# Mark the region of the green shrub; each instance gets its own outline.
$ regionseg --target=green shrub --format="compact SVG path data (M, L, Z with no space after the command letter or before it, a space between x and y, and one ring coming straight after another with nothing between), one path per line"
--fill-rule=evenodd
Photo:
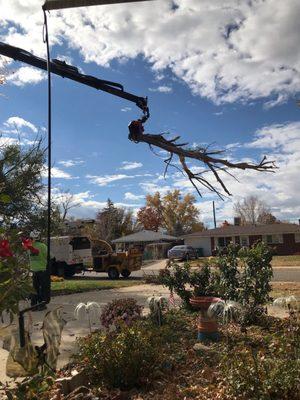
M220 268L220 291L219 295L226 300L231 300L239 302L243 307L244 310L242 320L243 325L248 325L262 321L266 312L264 305L271 300L270 295L271 287L270 283L273 273L271 264L273 251L263 242L258 242L250 248L240 248L234 245L227 246L226 253L220 254L216 261L216 265Z
M75 357L75 361L83 362L84 366L92 384L101 382L109 387L128 389L141 384L150 379L161 356L160 345L160 336L157 329L149 329L148 324L137 323L130 327L123 324L118 331L107 333L96 333L79 340L79 352Z

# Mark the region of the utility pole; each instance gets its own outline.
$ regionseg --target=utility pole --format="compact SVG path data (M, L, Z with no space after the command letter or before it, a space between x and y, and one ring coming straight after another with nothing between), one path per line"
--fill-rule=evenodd
M214 228L216 228L217 227L216 222L216 216L215 207L215 203L213 200L213 214L214 224Z

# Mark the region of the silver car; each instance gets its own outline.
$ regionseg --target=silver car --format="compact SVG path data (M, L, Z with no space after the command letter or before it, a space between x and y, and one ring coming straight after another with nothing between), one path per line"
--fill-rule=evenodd
M184 245L177 245L179 246L175 246L168 251L168 258L171 259L183 259L188 260L193 258L195 259L197 258L197 254L195 250L192 246Z

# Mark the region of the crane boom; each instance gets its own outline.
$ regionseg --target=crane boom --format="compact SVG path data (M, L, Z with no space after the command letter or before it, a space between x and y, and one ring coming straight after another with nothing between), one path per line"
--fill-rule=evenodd
M101 79L80 73L77 67L68 64L60 60L52 59L50 62L50 71L55 74L94 88L111 94L135 103L137 106L145 112L147 109L147 97L140 97L130 93L126 92L121 84ZM13 59L30 65L40 69L47 70L47 62L46 60L36 56L23 49L0 42L0 54Z

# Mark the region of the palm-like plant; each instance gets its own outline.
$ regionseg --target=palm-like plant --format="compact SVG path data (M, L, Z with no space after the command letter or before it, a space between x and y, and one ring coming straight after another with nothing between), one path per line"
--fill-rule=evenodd
M95 302L88 302L86 303L79 303L76 307L74 311L74 315L77 320L86 320L87 318L89 325L90 333L92 332L92 328L91 321L96 319L100 317L100 308L101 310L99 303Z
M208 310L208 317L216 319L222 321L223 324L227 324L233 322L238 322L240 319L242 314L243 308L238 302L228 300L228 301L221 300L219 301L211 304Z

